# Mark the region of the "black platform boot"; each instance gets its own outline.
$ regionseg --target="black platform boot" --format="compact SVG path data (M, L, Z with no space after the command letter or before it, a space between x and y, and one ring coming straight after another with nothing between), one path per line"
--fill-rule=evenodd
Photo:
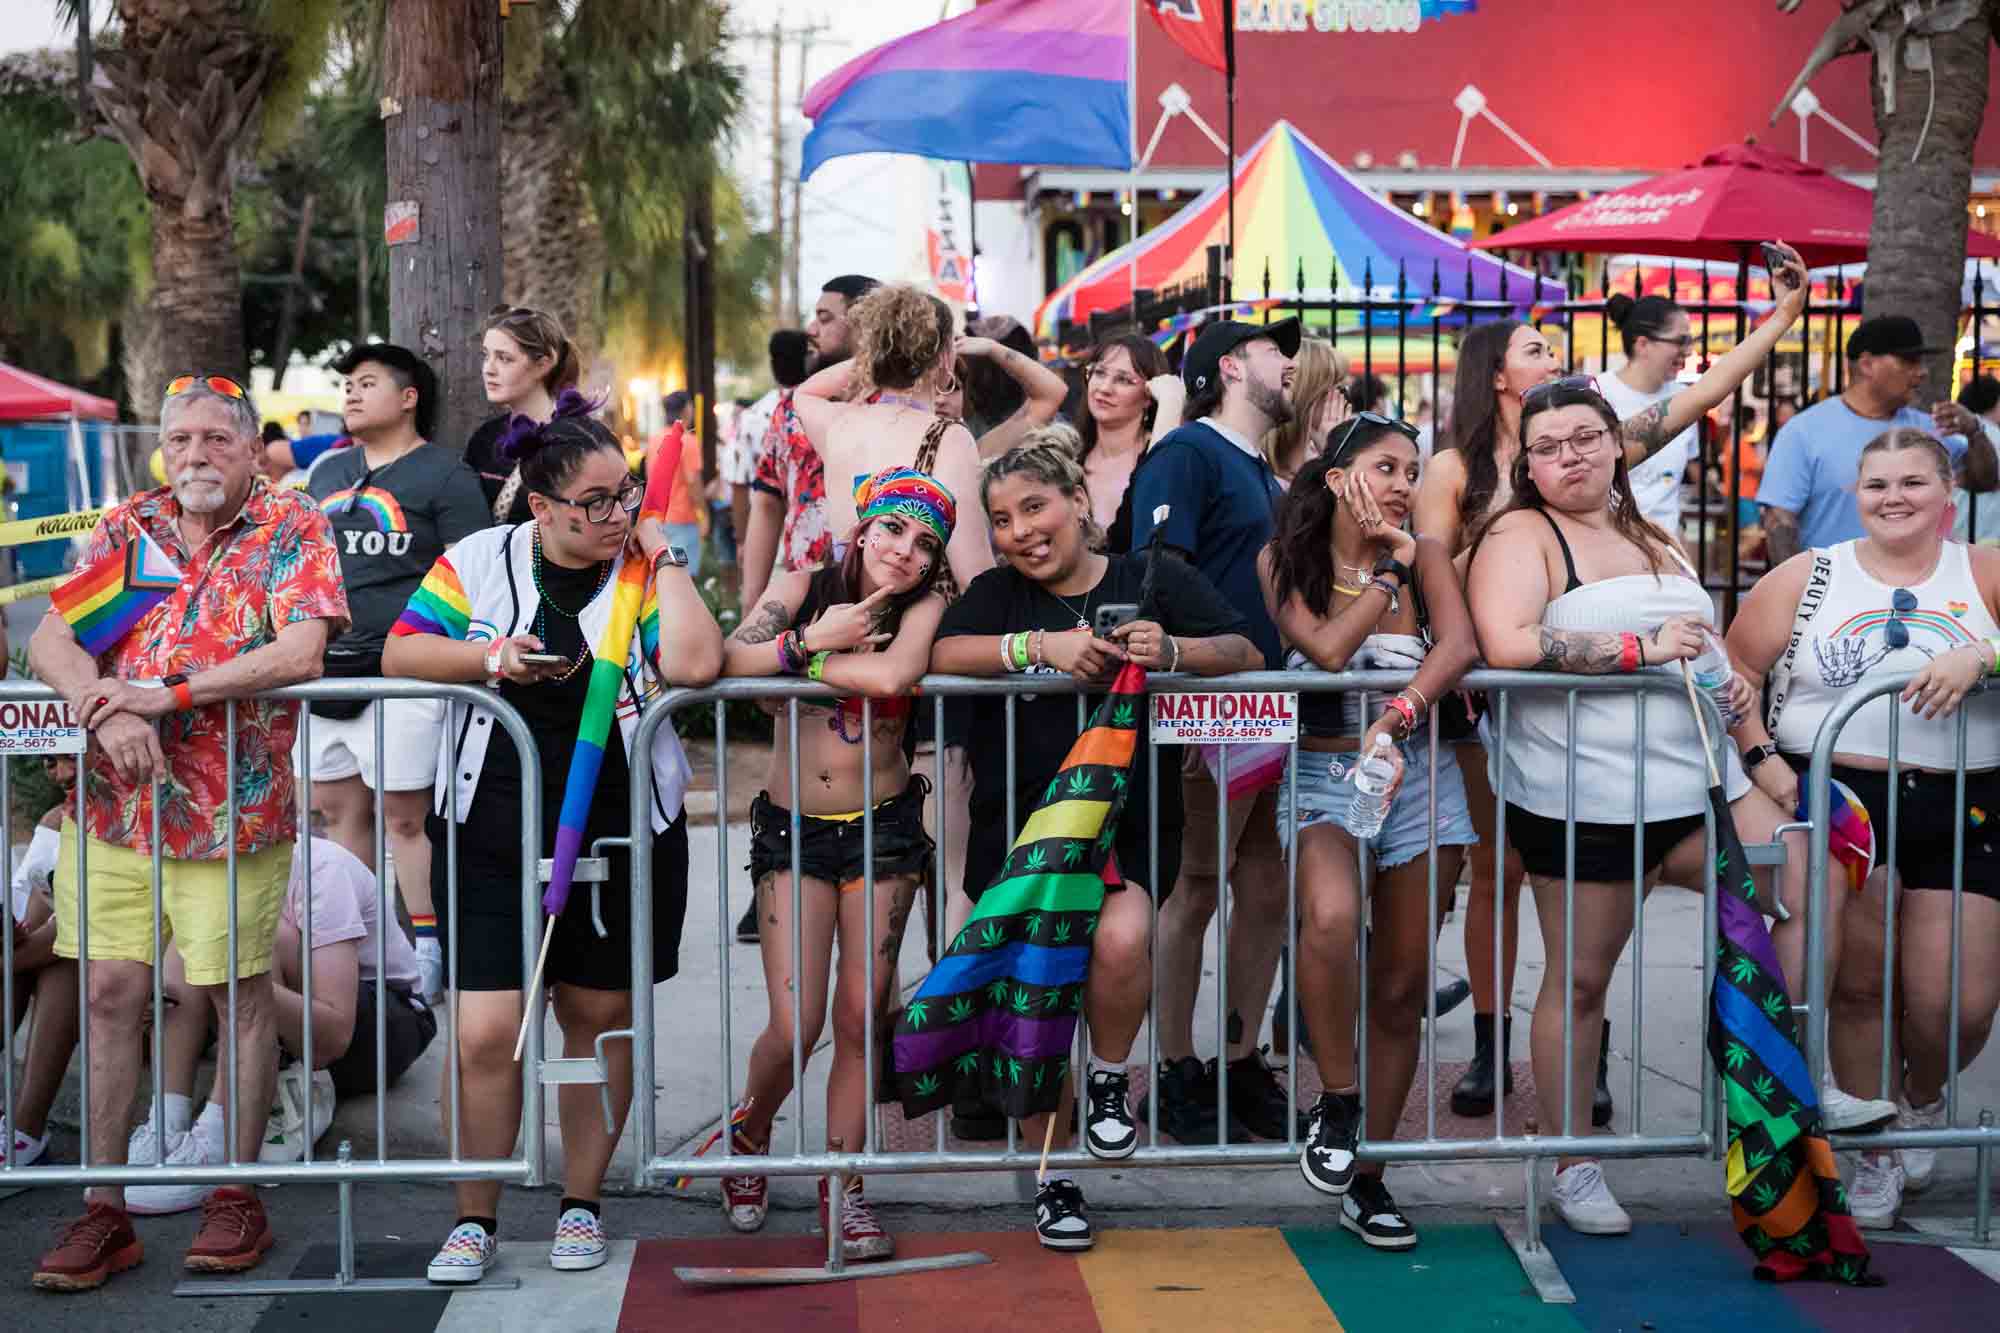
M1450 1103L1453 1113L1465 1117L1489 1116L1494 1109L1496 1060L1493 1015L1475 1013L1473 1019L1475 1034L1475 1048L1472 1061L1452 1092ZM1514 1084L1509 1057L1511 1050L1511 1016L1502 1021L1500 1047L1497 1059L1501 1072L1501 1083L1507 1093L1512 1093Z

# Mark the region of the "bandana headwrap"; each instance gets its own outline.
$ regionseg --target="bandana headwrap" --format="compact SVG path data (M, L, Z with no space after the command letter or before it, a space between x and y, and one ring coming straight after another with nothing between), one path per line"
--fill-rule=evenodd
M955 524L956 505L953 495L929 474L905 467L894 467L857 479L853 494L858 527L878 517L893 514L923 523L943 545L948 543Z

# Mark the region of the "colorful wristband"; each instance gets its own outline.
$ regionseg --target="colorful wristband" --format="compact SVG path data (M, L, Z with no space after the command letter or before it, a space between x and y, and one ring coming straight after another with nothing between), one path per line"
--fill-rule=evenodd
M1628 632L1620 632L1621 646L1620 670L1624 672L1636 671L1639 661L1638 635Z
M823 681L823 673L827 660L832 654L828 651L820 651L811 656L806 674L811 681L818 682Z
M1405 732L1414 732L1416 725L1416 712L1412 703L1401 695L1390 697L1386 705L1402 717Z

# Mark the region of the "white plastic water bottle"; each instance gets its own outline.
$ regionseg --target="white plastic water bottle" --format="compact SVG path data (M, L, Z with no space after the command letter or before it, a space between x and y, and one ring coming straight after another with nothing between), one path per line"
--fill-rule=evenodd
M1725 647L1713 630L1705 626L1702 631L1704 644L1703 652L1689 663L1697 687L1708 692L1713 698L1725 728L1732 726L1735 721L1730 699L1730 690L1733 674L1733 667Z
M1378 734L1372 747L1353 769L1354 796L1349 817L1349 831L1358 839L1372 838L1379 834L1384 825L1391 802L1389 794L1398 771L1389 756L1390 742L1386 734Z

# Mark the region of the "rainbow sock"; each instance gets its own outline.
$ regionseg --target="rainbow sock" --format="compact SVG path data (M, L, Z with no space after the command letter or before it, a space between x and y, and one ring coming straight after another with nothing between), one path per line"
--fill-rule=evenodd
M419 942L427 939L434 940L438 937L436 915L420 915L412 914L410 919L414 941Z

